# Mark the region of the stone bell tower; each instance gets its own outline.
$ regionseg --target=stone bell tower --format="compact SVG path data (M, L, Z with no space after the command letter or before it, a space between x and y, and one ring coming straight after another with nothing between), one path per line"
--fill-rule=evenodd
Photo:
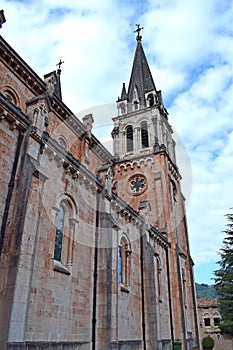
M163 103L161 91L157 90L142 46L141 28L137 24L137 44L128 89L124 83L121 94L117 101L118 115L113 118L114 126L112 133L115 162L114 188L117 194L129 205L143 216L148 229L155 228L166 238L170 245L167 266L170 276L170 282L172 313L172 325L173 339L179 339L184 345L183 349L191 349L191 345L198 337L194 285L192 267L193 263L190 254L185 210L184 199L181 190L180 182L181 178L176 162L175 147L172 128L168 120L168 113Z
M122 89L121 96L117 99L118 116L113 118L114 126L112 133L113 141L113 150L115 158L117 162L116 181L119 195L137 211L140 202L145 200L149 201L152 208L151 224L156 226L165 228L167 221L164 216L167 215L164 200L168 204L166 196L170 196L170 186L173 190L173 194L177 192L178 183L176 184L180 179L175 157L175 142L172 137L173 132L168 120L168 113L163 104L162 95L161 91L157 90L142 46L140 31L141 29L138 25L137 34L137 43L129 85L127 90L124 82ZM166 175L164 172L165 163L167 166ZM166 178L162 185L162 179L165 175ZM175 199L170 198L170 203ZM162 188L166 183L166 189ZM170 168L170 175L167 173Z

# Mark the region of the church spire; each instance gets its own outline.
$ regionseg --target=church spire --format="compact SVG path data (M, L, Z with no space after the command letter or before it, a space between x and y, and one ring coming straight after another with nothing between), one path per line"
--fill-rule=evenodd
M119 115L124 115L128 113L150 107L157 106L157 107L166 119L168 117L168 113L166 109L163 104L162 95L161 91L157 91L147 60L146 56L143 49L141 31L143 27L141 28L139 24L136 24L137 28L134 32L137 33L136 39L137 43L133 63L128 90L126 90L124 83L121 94L121 97L118 97L117 103L118 111Z
M138 33L136 38L137 42L137 45L134 58L128 90L128 102L134 103L133 99L135 95L136 90L138 95L139 100L139 104L143 107L147 107L145 95L149 92L152 91L156 92L156 89L150 69L141 43L142 37L140 33L142 29L138 23L137 25L137 29L134 31Z

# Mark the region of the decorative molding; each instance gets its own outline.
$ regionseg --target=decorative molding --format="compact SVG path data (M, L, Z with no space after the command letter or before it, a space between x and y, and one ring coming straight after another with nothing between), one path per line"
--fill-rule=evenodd
M124 162L120 162L122 163L118 164L118 171L125 170L123 171L127 171L129 169L127 168L134 169L135 167L140 168L143 166L149 166L153 165L154 161L152 157L150 157L145 159L143 158L136 160L132 160L134 161L130 162L127 160Z
M0 39L0 53L1 59L9 69L13 71L16 76L26 85L28 89L34 93L36 95L44 93L46 89L45 84L41 79L22 59L7 43L1 36Z
M168 242L167 238L162 235L155 227L151 227L149 231L148 229L149 235L149 236L153 241L155 243L159 244L161 247L166 248L170 247L170 243Z
M17 107L7 98L2 94L0 92L0 121L6 120L9 124L9 129L12 131L16 129L22 130L25 131L30 125L30 121L26 115Z

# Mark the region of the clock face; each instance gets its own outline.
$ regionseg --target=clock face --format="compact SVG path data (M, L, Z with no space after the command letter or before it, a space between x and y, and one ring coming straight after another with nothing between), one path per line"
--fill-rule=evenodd
M147 188L147 181L145 176L140 174L136 174L129 178L128 182L128 186L129 192L133 195L139 195L144 192Z

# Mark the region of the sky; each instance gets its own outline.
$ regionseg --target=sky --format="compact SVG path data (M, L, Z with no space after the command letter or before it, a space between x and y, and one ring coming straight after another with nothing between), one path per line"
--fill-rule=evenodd
M141 1L131 0L70 0L66 2L59 0L24 1L2 0L0 5L4 11L7 22L2 26L1 35L32 68L42 79L45 74L57 69L56 65L61 58L64 62L62 66L62 93L64 103L78 116L85 115L85 111L92 111L95 122L94 132L108 148L111 143L111 119L115 112L115 102L120 94L123 81L128 84L136 45L134 29L136 23L140 23L144 28L142 32L142 42L157 89L162 91L165 106L169 113L169 121L173 128L177 144L178 165L183 176L183 190L185 195L191 253L195 265L194 269L196 283L213 284L213 271L219 267L215 264L219 259L218 251L221 247L226 223L225 216L233 206L232 194L233 182L232 170L233 160L233 2L226 0L145 0Z

